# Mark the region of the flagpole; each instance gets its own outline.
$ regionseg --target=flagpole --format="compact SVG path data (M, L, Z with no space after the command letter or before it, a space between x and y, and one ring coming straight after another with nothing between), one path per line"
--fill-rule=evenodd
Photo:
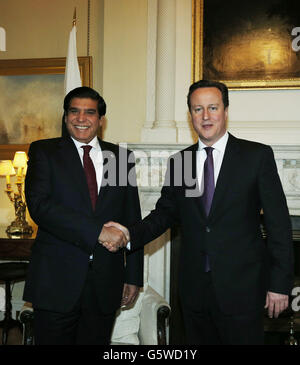
M76 13L76 6L74 9L73 17L72 26L76 26L76 20L77 22Z

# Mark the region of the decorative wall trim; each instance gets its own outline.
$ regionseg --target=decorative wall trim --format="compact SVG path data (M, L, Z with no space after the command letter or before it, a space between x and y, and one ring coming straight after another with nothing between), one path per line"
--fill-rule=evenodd
M289 209L291 215L300 215L300 145L291 145L287 146L277 145L272 145L278 169L279 176L280 176L284 191L285 192Z
M228 130L234 135L239 138L256 141L270 145L293 146L291 145L297 146L300 150L300 135L299 120L294 121L249 121L235 122L229 121L228 126Z
M138 185L140 190L142 207L143 212L148 212L154 207L156 200L160 195L160 191L164 181L168 158L175 153L187 147L187 145L177 144L131 144L127 147L134 151L136 160ZM273 150L279 174L287 199L290 212L291 215L300 215L300 145L279 145L273 144L271 146Z

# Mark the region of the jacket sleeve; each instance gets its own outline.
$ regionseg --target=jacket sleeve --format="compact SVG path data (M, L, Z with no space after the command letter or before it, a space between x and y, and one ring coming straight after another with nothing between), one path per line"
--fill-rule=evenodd
M174 172L169 160L166 176L170 176L170 180L165 179L165 183L161 191L161 195L153 211L141 221L129 227L130 237L133 250L144 245L160 236L162 234L169 228L178 222L178 216L176 200L175 189L172 182L172 177Z
M141 213L138 189L136 185L136 178L135 165L133 164L129 164L129 176L126 195L126 209L125 226L127 227L137 222L141 221ZM144 251L143 246L137 250L133 251L126 250L126 270L125 283L135 285L142 287L143 285L143 280L144 272L143 274L144 262Z
M294 269L293 260L293 248L291 223L285 195L281 183L277 170L273 152L271 147L267 147L264 153L259 173L259 179L258 183L261 202L262 206L267 237L267 244L269 268L269 291L284 294L289 294L293 284Z

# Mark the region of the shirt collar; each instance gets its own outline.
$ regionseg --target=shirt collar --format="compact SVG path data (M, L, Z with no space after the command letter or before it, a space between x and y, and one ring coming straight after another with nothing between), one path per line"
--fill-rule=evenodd
M214 144L210 147L212 147L217 150L224 153L228 139L229 135L227 131L226 131L224 135ZM200 151L207 147L199 138L198 145L198 150Z
M78 150L79 149L83 146L88 145L89 145L96 149L100 149L100 146L97 136L96 136L87 144L80 142L75 139L71 136L72 139L74 143Z

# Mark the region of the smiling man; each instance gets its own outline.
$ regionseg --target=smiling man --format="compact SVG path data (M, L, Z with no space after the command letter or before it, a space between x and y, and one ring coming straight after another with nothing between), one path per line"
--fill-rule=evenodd
M177 223L181 226L182 238L179 275L179 288L185 326L187 344L200 344L251 345L264 343L263 319L264 306L268 311L270 317L277 317L288 305L288 296L293 284L293 251L290 219L285 197L277 171L272 149L265 145L236 138L226 131L229 104L227 87L223 83L205 80L201 80L189 86L188 105L192 120L193 126L199 137L198 142L178 154L179 158L172 157L169 161L167 175L168 179L161 191L161 196L152 212L139 223L126 228L114 222L108 222L107 227L117 227L125 233L133 250L151 241ZM176 174L185 174L191 166L192 175L196 177L194 187L186 183L185 175L180 180ZM265 244L260 227L260 214L262 209L268 238ZM104 246L113 251L117 249L114 243L106 242ZM198 191L198 196L187 194L191 188ZM184 181L181 185L175 184L176 181Z
M103 119L104 115L99 117L98 104L97 100L86 98L81 98L77 97L72 99L69 106L66 105L67 110L66 113L65 121L68 130L71 137L82 143L88 144L97 134L99 127L101 127L103 123Z
M116 254L109 253L98 241L112 240L118 245L125 241L125 235L117 229L102 226L107 220L118 219L125 225L133 224L141 218L138 194L136 186L130 186L126 176L120 175L134 168L134 164L127 162L127 168L110 171L116 177L114 186L107 185L103 186L103 177L106 157L111 156L117 163L113 165L116 169L122 152L127 157L130 152L97 138L97 133L102 125L107 106L102 98L93 88L81 87L73 90L65 97L64 104L65 121L68 133L67 137L50 139L33 142L30 146L28 168L25 185L26 202L31 216L38 226L37 236L33 246L29 269L24 291L24 300L32 302L34 310L34 329L35 345L73 345L81 344L94 345L109 344L116 310L122 305L128 305L133 303L143 282L143 249L130 253L121 250Z

